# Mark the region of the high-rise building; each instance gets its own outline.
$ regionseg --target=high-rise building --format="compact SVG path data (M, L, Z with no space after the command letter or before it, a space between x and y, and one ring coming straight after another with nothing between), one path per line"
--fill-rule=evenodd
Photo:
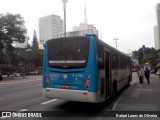
M154 46L156 50L160 49L160 44L158 32L158 26L154 26Z
M74 25L73 30L74 31L66 32L66 37L71 36L85 36L85 33L94 33L98 38L98 30L96 29L97 28L92 25L93 24L88 24L84 22L85 23L79 23L81 24L77 27L75 26ZM54 38L64 37L64 33L62 32L63 33L59 33L55 35L54 35L53 39Z
M54 38L55 35L59 33L62 33L63 31L63 21L60 16L54 15L50 15L43 17L39 19L39 36L40 44L39 48L43 48L42 43L44 43L45 40L46 42L46 40Z
M81 25L77 26L79 27L75 26L73 27L73 31L84 31L84 33L82 32L84 35L85 33L86 32L91 32L97 35L98 38L98 31L94 25L90 24L87 23L87 22L83 22L79 24Z
M158 44L154 47L157 49L160 49L160 3L158 3L156 7L157 21L157 27L154 28L154 32L155 36L154 39L155 37L155 44Z

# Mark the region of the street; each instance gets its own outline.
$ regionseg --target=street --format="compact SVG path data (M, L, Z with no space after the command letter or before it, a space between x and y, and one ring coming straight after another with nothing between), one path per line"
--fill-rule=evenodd
M87 119L91 117L100 116L105 116L103 115L105 111L112 111L121 97L123 97L123 93L125 93L132 88L132 87L136 81L137 77L137 73L133 73L133 79L130 86L125 89L119 94L117 98L113 100L111 99L107 101L104 103L98 104L88 103L69 101L53 99L49 99L42 96L41 76L37 77L36 79L33 77L26 79L8 80L0 82L0 111L9 111L20 112L37 111L41 112L45 111L54 111L54 113L52 112L52 116L59 117L60 119L65 112L66 116L70 117L74 116L75 117L87 117ZM18 119L16 118L9 118L12 119Z

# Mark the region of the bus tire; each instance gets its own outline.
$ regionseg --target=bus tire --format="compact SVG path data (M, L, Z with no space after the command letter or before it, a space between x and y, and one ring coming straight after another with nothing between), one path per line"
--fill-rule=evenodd
M117 82L115 80L113 84L112 96L114 99L117 95Z

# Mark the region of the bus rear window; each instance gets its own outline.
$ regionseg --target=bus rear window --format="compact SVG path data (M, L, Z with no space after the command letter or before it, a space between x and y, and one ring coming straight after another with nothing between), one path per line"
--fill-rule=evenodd
M49 67L60 68L72 68L81 67L85 67L87 62L89 50L89 46L90 40L89 42L89 37L84 37L84 36L82 37L68 37L53 39L48 41L48 63Z

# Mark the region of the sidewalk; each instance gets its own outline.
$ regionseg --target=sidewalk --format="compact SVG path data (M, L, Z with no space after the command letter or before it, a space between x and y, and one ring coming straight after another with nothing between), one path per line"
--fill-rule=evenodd
M160 111L160 81L157 75L153 74L151 74L150 79L150 84L147 84L147 81L144 77L144 83L142 84L139 83L138 76L134 84L128 90L118 101L115 105L113 109L111 110L116 111Z

